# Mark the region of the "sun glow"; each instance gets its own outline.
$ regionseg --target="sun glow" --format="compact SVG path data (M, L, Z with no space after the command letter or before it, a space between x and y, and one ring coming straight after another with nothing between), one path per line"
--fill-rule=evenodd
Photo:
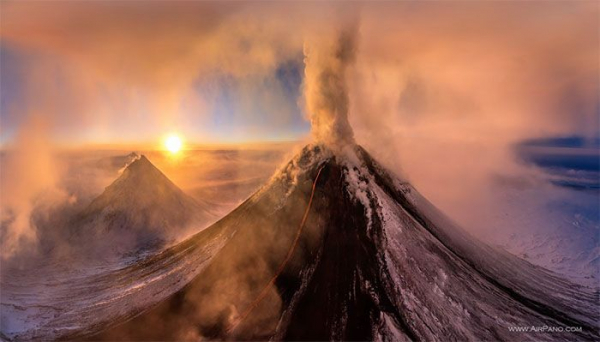
M175 135L171 135L166 138L164 143L167 150L173 154L177 153L181 150L182 146L183 145L182 140L179 136Z

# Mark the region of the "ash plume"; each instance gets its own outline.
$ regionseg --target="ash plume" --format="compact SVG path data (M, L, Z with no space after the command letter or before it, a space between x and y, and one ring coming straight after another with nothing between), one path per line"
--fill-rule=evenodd
M346 75L348 69L355 60L357 49L357 22L351 22L333 34L320 35L306 40L304 46L305 77L304 94L307 109L312 127L312 134L317 142L339 147L354 142L354 135L348 120L349 101L348 86Z

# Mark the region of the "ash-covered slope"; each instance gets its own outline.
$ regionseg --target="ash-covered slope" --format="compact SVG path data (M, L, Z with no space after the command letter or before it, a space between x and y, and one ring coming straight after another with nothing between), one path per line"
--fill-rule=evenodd
M110 250L119 253L136 253L141 251L154 249L187 233L190 228L198 229L202 224L208 224L216 218L207 207L200 204L184 193L146 158L142 155L127 166L119 177L96 198L72 222L72 229L74 237L86 240L93 236L101 246L100 250Z
M305 149L262 189L222 221L235 233L210 263L191 283L160 304L125 324L117 325L94 336L93 340L179 340L205 338L300 340L535 340L598 339L597 293L559 278L543 269L477 242L449 221L410 186L386 172L360 146L349 147L335 154L323 147L317 146ZM526 333L512 332L513 327L544 327L564 330ZM574 332L566 332L567 327L576 327Z

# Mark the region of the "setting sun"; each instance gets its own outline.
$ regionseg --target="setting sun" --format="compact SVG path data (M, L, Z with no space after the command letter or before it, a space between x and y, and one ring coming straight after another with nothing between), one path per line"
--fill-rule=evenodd
M171 135L167 137L165 141L165 145L166 149L172 153L176 153L179 152L182 146L182 141L180 137L176 135Z

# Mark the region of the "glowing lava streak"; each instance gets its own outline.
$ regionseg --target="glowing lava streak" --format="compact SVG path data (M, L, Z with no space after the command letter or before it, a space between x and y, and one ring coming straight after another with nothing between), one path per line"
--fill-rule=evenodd
M294 240L286 257L280 265L277 271L258 296L240 316L238 319L231 324L227 330L228 333L233 332L237 327L267 295L269 289L275 282L277 278L283 271L287 264L290 260L296 248L302 231L309 213L315 192L317 183L321 172L325 165L322 165L319 169L312 186L312 192L308 204Z

